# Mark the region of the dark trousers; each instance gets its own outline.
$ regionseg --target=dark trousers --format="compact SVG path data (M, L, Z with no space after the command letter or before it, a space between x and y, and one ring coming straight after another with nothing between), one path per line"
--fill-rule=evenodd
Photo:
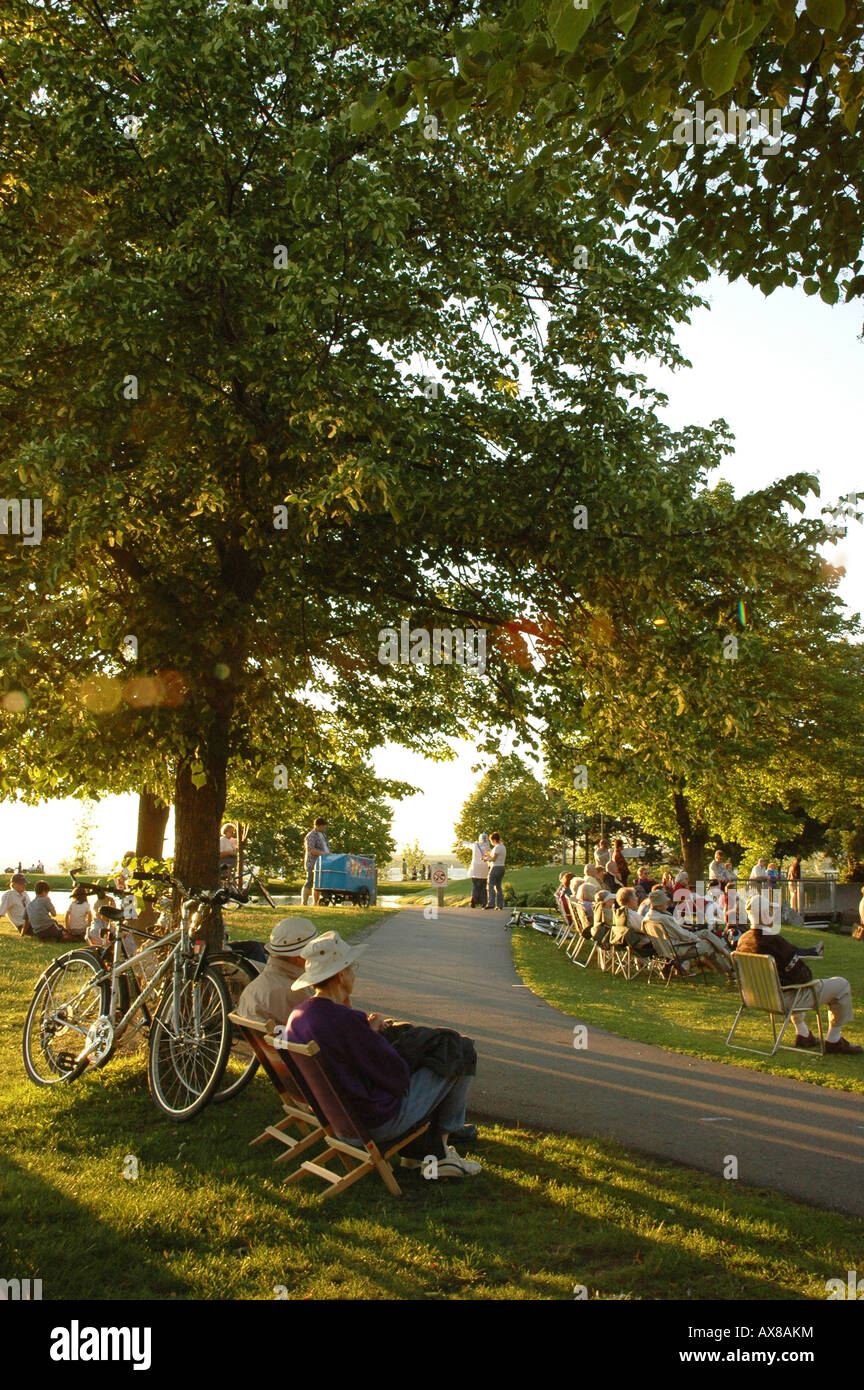
M471 908L478 906L485 907L487 900L487 878L472 878L472 889Z

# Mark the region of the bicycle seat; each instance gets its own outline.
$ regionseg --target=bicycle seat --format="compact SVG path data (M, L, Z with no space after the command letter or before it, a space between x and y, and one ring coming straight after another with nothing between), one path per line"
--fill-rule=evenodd
M109 921L115 922L121 920L122 916L122 909L106 904L100 908L98 915Z

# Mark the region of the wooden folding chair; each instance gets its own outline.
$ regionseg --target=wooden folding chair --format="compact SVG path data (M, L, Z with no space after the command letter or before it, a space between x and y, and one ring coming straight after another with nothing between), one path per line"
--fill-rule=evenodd
M275 1124L267 1126L263 1132L249 1142L251 1147L275 1138L285 1149L276 1157L276 1162L282 1162L305 1151L318 1141L326 1138L326 1131L314 1111L305 1100L273 1037L275 1025L272 1020L266 1024L232 1013L228 1017L252 1049L277 1092L284 1112L283 1118ZM299 1130L299 1138L285 1132L292 1128Z
M402 1194L388 1159L430 1128L428 1118L404 1135L387 1142L389 1146L382 1152L353 1112L349 1102L341 1096L315 1041L303 1045L285 1041L280 1044L280 1051L301 1092L317 1117L327 1136L327 1147L313 1161L305 1160L287 1177L286 1182L300 1181L307 1173L324 1180L329 1186L320 1196L325 1200L344 1190L367 1174L377 1170L389 1191L396 1195ZM332 1171L327 1165L331 1158L338 1158L349 1171L343 1175Z
M824 1056L824 1043L819 1005L814 987L815 981L801 985L781 986L774 958L770 955L744 953L736 951L731 956L734 965L741 998L739 1009L726 1041L727 1047L773 1058L779 1047L800 1053L801 1049L782 1043L782 1038L793 1012L816 1012L820 1049L818 1055ZM735 1044L731 1040L745 1010L754 1010L770 1014L774 1044L771 1052ZM778 1035L775 1020L778 1016L783 1022Z

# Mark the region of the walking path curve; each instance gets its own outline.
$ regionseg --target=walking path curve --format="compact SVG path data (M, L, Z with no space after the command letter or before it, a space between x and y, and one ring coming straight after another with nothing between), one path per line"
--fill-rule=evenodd
M437 920L426 920L421 910L405 909L373 929L365 940L354 1003L359 1007L426 1024L453 1027L476 1040L479 1062L470 1100L471 1115L555 1132L612 1137L625 1145L722 1176L727 1154L737 1157L739 1179L829 1209L864 1216L864 1101L860 1095L682 1055L589 1027L586 1048L573 1048L574 1019L545 1003L521 982L513 967L505 914L440 909Z

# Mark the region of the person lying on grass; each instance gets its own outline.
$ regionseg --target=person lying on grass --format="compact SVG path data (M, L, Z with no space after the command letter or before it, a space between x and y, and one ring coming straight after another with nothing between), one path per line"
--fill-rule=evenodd
M359 958L365 948L350 948L336 932L326 932L301 949L307 968L292 984L295 991L311 986L315 995L301 1003L289 1016L284 1036L286 1041L304 1044L315 1040L336 1083L375 1142L402 1136L429 1116L433 1119L429 1130L419 1139L423 1153L436 1156L438 1177L464 1177L479 1174L482 1165L462 1158L448 1141L451 1134L465 1126L465 1110L472 1077L464 1072L443 1076L423 1065L412 1073L400 1053L380 1034L386 1023L381 1013L368 1014L351 1007L351 996L356 979ZM419 1159L410 1159L409 1164L419 1167Z
M812 989L817 1005L826 1004L828 1008L829 1028L825 1042L825 1053L855 1055L863 1052L862 1046L852 1045L842 1037L841 1027L854 1019L850 983L844 977L830 977L814 981L810 969L800 957L806 956L821 957L824 947L822 941L815 947L797 947L780 936L781 905L779 893L764 891L750 896L746 905L751 928L741 936L737 944L738 952L770 955L775 959L781 986L804 984L812 981ZM796 1028L796 1047L811 1048L819 1045L808 1029L803 1011L791 1014Z

